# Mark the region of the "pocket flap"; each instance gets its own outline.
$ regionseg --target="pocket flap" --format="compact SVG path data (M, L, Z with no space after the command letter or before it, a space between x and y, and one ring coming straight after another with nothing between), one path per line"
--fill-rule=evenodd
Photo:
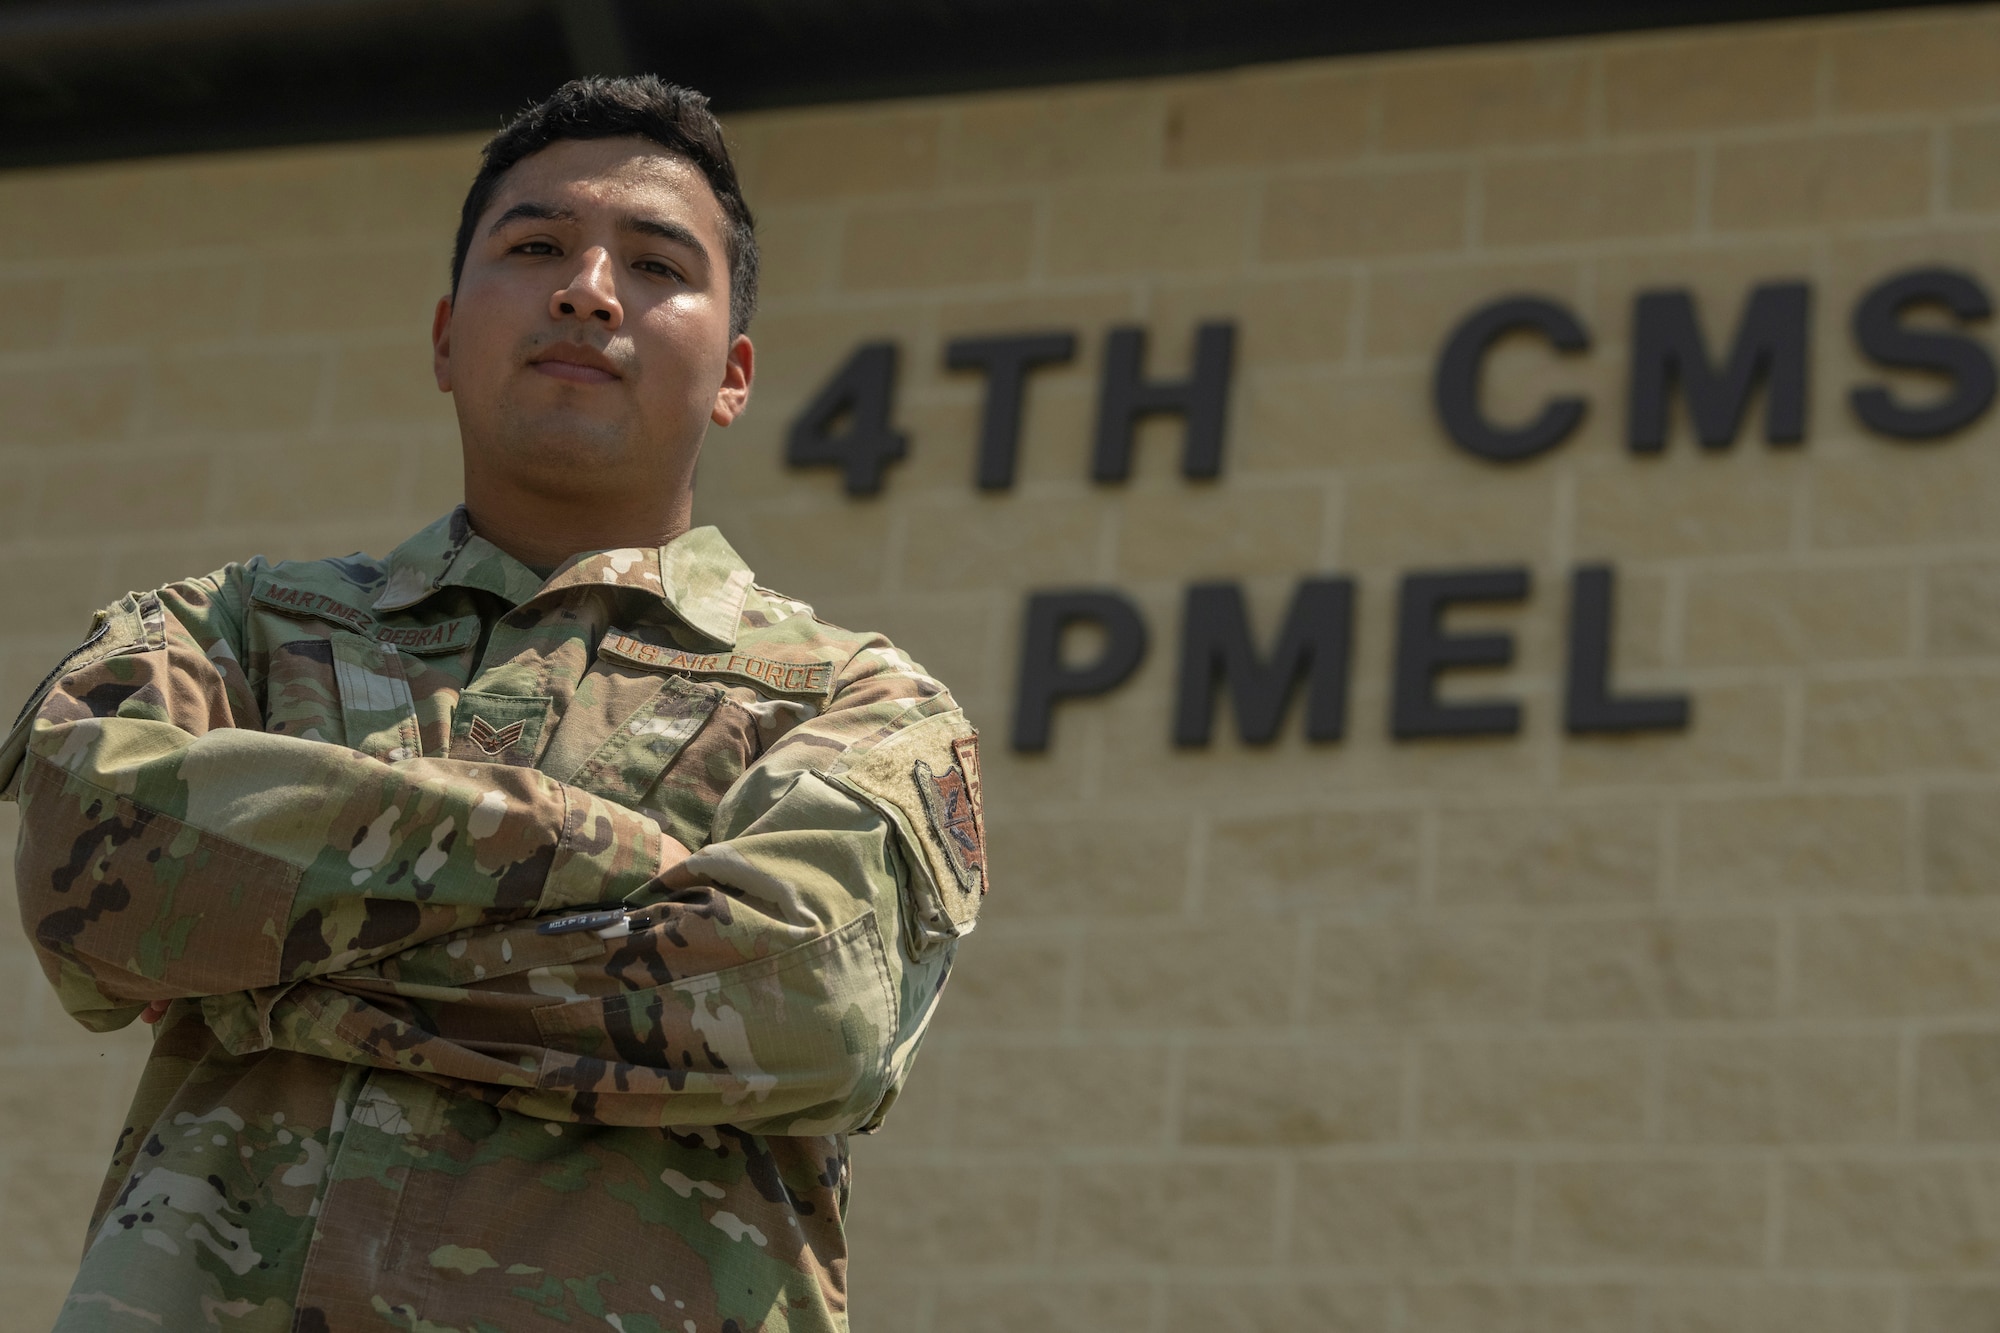
M515 696L467 690L458 696L448 757L458 760L532 766L538 761L553 700L551 696Z

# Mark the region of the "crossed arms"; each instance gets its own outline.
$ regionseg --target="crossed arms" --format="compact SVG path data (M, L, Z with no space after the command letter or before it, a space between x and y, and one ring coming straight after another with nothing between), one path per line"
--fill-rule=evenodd
M194 999L220 1042L239 1054L272 1046L415 1073L536 1116L630 1124L731 1123L768 1132L819 1133L865 1126L899 1081L943 977L944 958L916 964L899 947L900 882L912 869L893 822L819 771L836 744L775 746L722 799L707 845L660 874L676 847L647 816L524 767L428 758L389 762L340 746L266 733L239 658L242 601L226 575L127 600L109 611L104 635L61 670L0 755L0 779L23 807L17 869L23 921L67 1010L97 1031L125 1025L152 1001ZM541 933L550 914L607 902L645 908L647 926L612 940L588 931ZM853 693L897 730L957 715L947 695L898 699L875 679ZM853 734L839 695L819 724L832 736Z

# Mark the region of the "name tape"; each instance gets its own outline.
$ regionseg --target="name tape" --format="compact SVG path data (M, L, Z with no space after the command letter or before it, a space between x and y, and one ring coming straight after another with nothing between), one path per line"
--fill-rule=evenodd
M366 612L325 595L306 589L272 585L258 588L252 598L256 602L290 616L303 616L323 620L403 651L419 654L455 651L473 643L477 633L477 617L463 617L430 625L408 626L377 625Z
M376 626L374 633L375 640L414 654L427 654L455 651L471 644L477 636L477 617L462 617L457 619L424 626Z

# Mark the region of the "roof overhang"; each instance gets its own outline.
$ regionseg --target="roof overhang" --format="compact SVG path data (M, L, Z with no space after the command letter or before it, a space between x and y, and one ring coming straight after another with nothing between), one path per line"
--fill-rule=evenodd
M0 167L290 143L495 128L510 113L576 73L650 70L706 91L723 111L1186 72L1274 60L1894 8L1911 5L1793 0L1545 0L1515 7L1474 0L1332 5L1322 0L716 0L677 4L640 0L0 0Z

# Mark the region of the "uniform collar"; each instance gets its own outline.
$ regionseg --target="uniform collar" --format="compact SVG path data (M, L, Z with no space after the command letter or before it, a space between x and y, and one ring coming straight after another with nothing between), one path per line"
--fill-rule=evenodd
M734 645L743 605L755 576L715 527L695 528L661 547L629 548L581 553L568 559L544 582L530 569L474 532L462 505L402 543L388 557L388 581L373 603L377 611L396 611L415 606L442 588L456 586L488 590L515 607L542 595L580 586L618 586L649 593L704 638L726 647Z

